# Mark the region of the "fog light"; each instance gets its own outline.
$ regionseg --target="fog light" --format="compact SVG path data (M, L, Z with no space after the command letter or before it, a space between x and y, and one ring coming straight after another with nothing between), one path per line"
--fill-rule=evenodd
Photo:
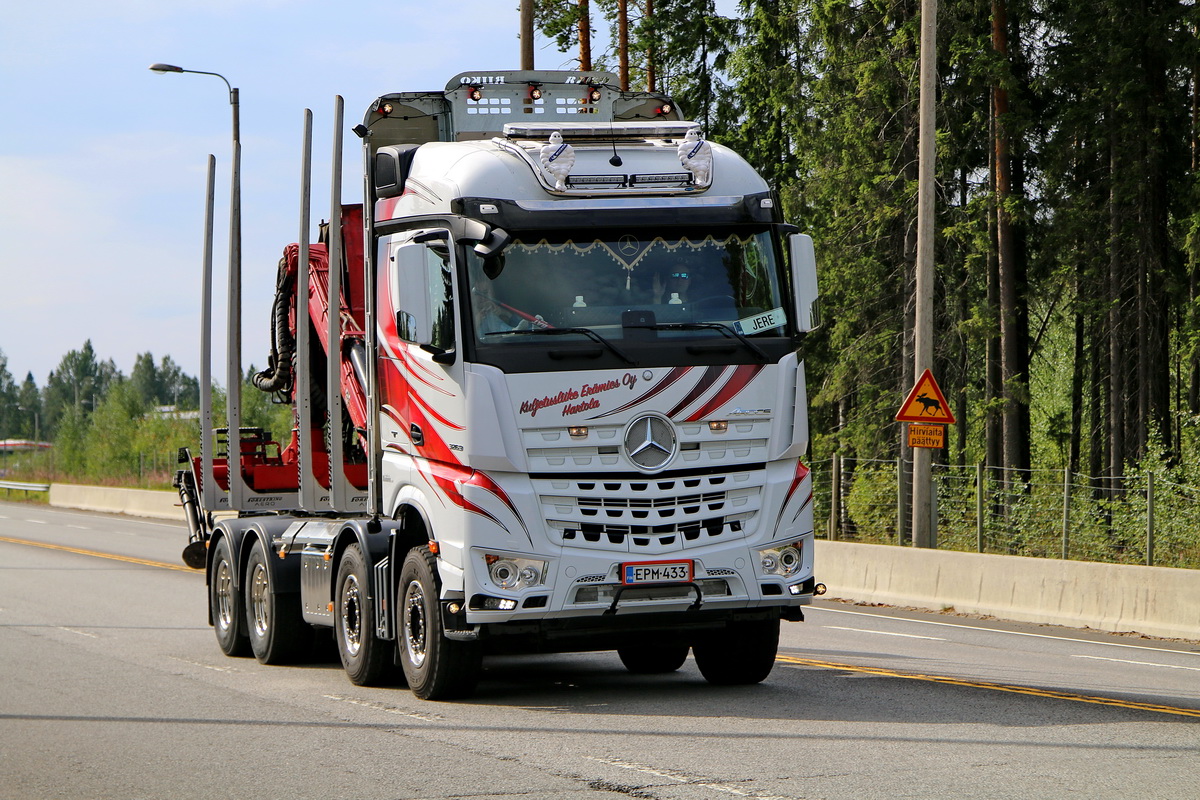
M802 591L802 587L801 584L793 584L788 586L789 593L792 595L800 595Z
M478 594L471 598L470 606L471 610L502 611L514 610L517 606L517 601L512 599L495 597Z

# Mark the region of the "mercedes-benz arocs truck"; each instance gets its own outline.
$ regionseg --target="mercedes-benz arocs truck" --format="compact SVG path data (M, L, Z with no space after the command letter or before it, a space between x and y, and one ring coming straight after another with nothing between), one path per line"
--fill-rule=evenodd
M210 398L203 403L201 448L176 478L191 528L187 560L206 569L210 619L223 652L275 663L306 658L315 632L330 628L347 675L357 685L403 679L421 699L460 697L473 692L488 654L614 650L634 674L676 671L690 653L711 684L745 684L765 680L775 660L781 620L798 621L814 594L812 484L802 459L809 437L801 341L814 324L817 290L812 240L784 221L772 189L740 156L710 141L661 94L619 91L607 72L510 71L459 74L441 91L389 93L371 104L357 132L364 150L364 204L340 203L340 97L336 109L331 221L312 244L306 231L279 261L269 364L252 382L294 408L290 437L240 425L240 276L231 271L228 418L217 428ZM210 338L211 292L206 289L203 340ZM301 213L307 230L308 178L304 172ZM209 383L207 344L201 383Z

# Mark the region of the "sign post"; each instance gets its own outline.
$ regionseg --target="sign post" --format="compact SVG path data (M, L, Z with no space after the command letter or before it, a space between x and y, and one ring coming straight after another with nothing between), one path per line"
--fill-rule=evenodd
M945 447L945 425L956 421L947 401L930 370L926 369L919 378L895 417L897 421L909 423L907 433L907 445L914 450L914 481L913 490L914 504L913 537L914 545L920 547L936 547L936 541L932 518L927 519L922 515L927 513L932 517L932 499L931 450ZM927 501L918 503L918 498Z

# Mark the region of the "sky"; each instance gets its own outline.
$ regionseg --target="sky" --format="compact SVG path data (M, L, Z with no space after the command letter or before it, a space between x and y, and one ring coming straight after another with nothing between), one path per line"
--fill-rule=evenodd
M155 74L148 65L160 62L224 75L239 92L242 154L243 264L242 365L264 367L269 346L269 316L277 262L286 244L298 240L303 109L313 109L312 225L328 217L334 95L344 96L346 129L360 122L371 100L388 92L440 90L458 73L519 67L518 0L345 0L337 4L312 0L90 0L7 3L0 33L0 348L17 383L31 372L40 387L66 354L90 340L100 360L111 360L128 376L139 353L170 357L190 375L200 374L200 305L205 185L208 154L216 155L213 375L224 384L224 285L227 260L231 117L228 91L219 77L190 74ZM345 133L343 201L361 201L361 154L358 137ZM539 38L534 63L538 69L571 68L571 58ZM730 14L734 0L722 0L717 7Z

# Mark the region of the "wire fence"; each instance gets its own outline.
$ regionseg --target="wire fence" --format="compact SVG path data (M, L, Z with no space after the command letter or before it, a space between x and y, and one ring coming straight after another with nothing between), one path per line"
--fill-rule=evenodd
M1152 471L1121 476L1088 477L1064 471L1034 470L1020 473L975 465L933 465L933 528L938 549L1200 569L1200 487L1180 484ZM862 460L841 458L812 464L817 531L835 540L909 545L910 541L911 462Z

